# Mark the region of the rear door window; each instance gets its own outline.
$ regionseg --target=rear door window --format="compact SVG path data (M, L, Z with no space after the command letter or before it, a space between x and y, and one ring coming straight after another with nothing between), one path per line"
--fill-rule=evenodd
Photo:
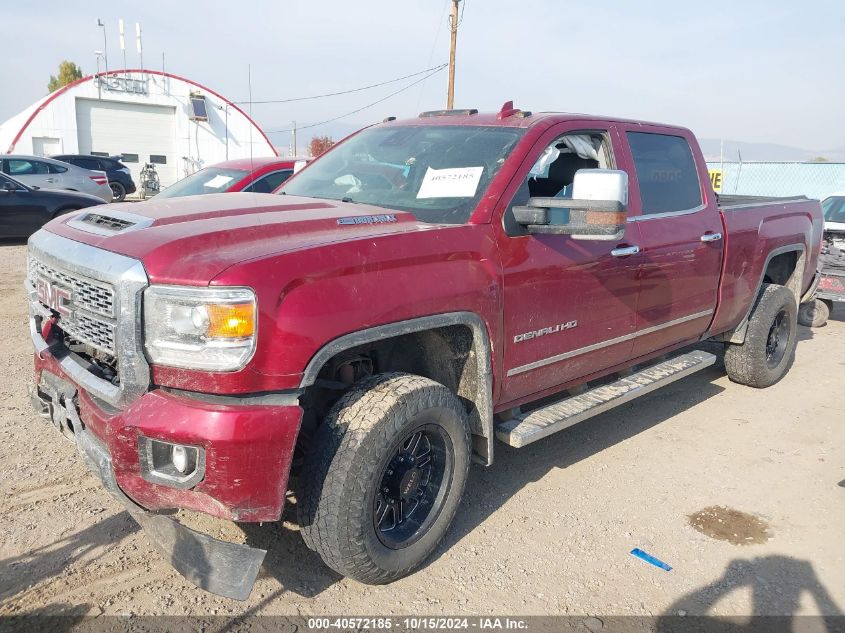
M38 172L36 165L36 161L32 161L23 159L8 159L6 163L8 167L8 173L12 176L35 175L39 173L45 173L47 172ZM42 165L44 163L38 163Z
M690 211L702 206L702 194L698 174L692 152L686 139L679 136L652 133L628 132L627 135L633 156L640 193L643 215Z
M271 193L289 178L293 173L293 169L288 170L282 170L265 175L244 189L245 192L267 193Z
M93 158L77 158L73 161L75 165L84 169L93 170L101 170L100 164L98 160Z

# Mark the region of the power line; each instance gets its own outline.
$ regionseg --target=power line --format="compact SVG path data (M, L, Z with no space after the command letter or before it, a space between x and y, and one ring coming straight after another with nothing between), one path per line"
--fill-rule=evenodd
M297 131L316 127L339 120L346 117L353 115L389 99L394 96L401 93L422 82L444 69L447 65L441 65L427 75L380 99L357 109L339 116L323 121L305 126L297 126ZM292 127L291 129L275 130L266 131L267 134L293 132Z
M354 93L394 83L433 71L436 72L444 68L448 65L444 63L438 66L432 67L412 74L382 82L348 90L303 97L273 100L245 101L237 101L232 103L241 104L274 104L296 102L336 96Z

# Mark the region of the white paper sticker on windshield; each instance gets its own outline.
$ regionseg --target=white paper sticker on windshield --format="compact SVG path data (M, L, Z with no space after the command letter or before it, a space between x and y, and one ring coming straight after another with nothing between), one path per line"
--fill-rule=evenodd
M204 183L204 186L210 188L220 188L229 183L234 179L232 177L220 174L222 175L218 175Z
M419 199L426 198L463 197L474 197L484 168L480 166L478 167L452 168L436 170L429 167L424 177L422 184L416 197Z

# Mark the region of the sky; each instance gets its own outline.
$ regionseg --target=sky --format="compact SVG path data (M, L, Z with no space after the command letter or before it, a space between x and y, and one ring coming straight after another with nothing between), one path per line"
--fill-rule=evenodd
M459 27L455 106L497 111L507 99L526 110L602 114L684 125L701 137L793 146L820 154L845 151L842 105L845 101L845 3L840 0L744 0L699 2L652 0L462 0L463 17ZM249 100L251 79L253 100L285 99L352 89L421 71L448 62L448 0L241 0L110 2L41 0L34 4L3 0L4 53L0 58L0 123L46 94L46 83L64 58L78 63L86 75L96 71L95 50L103 50L103 29L96 26L99 17L106 25L110 69L124 66L118 44L118 18L128 24L127 66L139 66L134 40L134 22L142 23L145 67L165 70L193 79L237 102ZM419 76L378 88L336 97L288 104L253 105L252 115L277 146L288 147L292 120L300 127L349 113L419 80ZM380 103L334 123L299 131L300 149L314 135L340 136L388 116L407 117L446 106L447 74L443 71Z

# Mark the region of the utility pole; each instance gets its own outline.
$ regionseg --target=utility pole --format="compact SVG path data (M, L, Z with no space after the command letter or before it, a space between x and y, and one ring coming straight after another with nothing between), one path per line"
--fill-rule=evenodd
M450 18L450 28L451 34L449 67L448 84L447 109L453 109L454 105L454 91L455 69L456 50L458 22L458 7L461 0L452 0L452 6Z
M296 156L298 151L297 148L297 134L296 121L293 121L292 138L293 152L293 156Z

